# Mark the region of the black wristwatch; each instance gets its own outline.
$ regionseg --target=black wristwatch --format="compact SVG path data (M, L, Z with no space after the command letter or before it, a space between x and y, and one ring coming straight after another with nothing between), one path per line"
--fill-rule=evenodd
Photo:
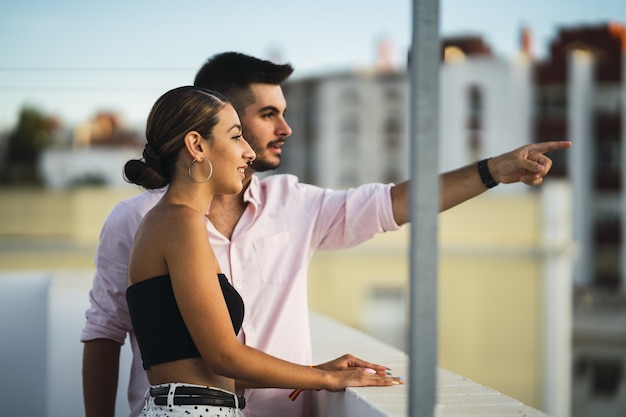
M487 163L490 158L481 160L477 164L478 171L482 182L488 189L495 187L499 183L494 180L489 171Z

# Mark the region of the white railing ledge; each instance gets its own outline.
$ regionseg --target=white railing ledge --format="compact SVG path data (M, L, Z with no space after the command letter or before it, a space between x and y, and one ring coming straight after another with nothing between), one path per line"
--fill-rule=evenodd
M438 397L434 417L469 417L473 416L492 417L525 416L530 417L547 417L547 415L497 391L479 384L452 372L439 369L437 380ZM321 315L311 312L311 321L314 361L318 363L327 361L346 353L351 353L363 359L388 366L394 375L406 377L408 370L408 358L405 353L362 332ZM409 415L408 411L409 381L404 385L387 387L348 388L345 392L337 393L318 391L313 393L314 417L404 417Z

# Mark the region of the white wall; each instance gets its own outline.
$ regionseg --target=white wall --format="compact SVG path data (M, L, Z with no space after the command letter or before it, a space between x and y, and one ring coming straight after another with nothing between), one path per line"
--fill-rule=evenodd
M61 149L48 149L43 153L40 163L40 172L47 186L55 188L64 188L78 180L82 180L87 176L94 176L104 179L107 185L114 186L128 186L123 177L123 167L127 160L141 158L141 150L130 148L117 147L113 148L83 148Z
M70 271L48 272L37 271L11 272L4 271L0 275L0 362L0 401L2 405L0 415L8 417L84 417L81 371L83 345L79 339L84 323L84 313L88 305L88 291L91 285L92 272L76 272ZM128 382L128 372L121 371L119 381L115 416L127 416L129 412L126 396L126 389ZM124 370L130 369L130 346L124 345L119 367Z

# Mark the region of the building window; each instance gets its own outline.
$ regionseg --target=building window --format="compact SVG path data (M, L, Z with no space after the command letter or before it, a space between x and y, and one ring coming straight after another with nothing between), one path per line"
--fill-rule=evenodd
M482 156L482 130L484 106L483 94L480 86L476 85L471 85L468 90L467 97L468 112L467 127L467 139L466 143L468 154L468 160L479 160Z
M401 118L396 112L391 112L388 116L385 122L383 135L386 154L384 182L397 182L403 179L402 167L407 163L403 143L403 132L402 128L403 126Z
M566 117L567 107L567 99L566 86L562 85L553 85L551 86L544 86L537 89L535 97L535 111L538 117L550 119L561 119Z
M384 97L385 101L387 104L398 105L403 105L403 98L401 94L397 89L393 88L389 88L385 90Z
M574 375L576 379L585 379L589 380L590 394L593 398L614 398L622 382L624 371L624 363L618 358L602 357L598 357L587 355L581 356L575 361L574 368Z
M476 85L470 85L468 92L468 105L469 109L470 117L476 117L481 118L483 111L483 95L480 87Z
M594 168L595 184L597 188L605 190L619 190L621 187L621 142L616 138L607 138L607 140L600 140L596 141L595 152L595 164Z
M384 126L384 130L385 144L388 150L393 151L400 150L402 145L401 141L402 129L402 124L399 118L394 114L390 114L385 122Z
M347 89L342 92L339 99L339 103L341 108L353 108L359 105L360 100L357 92L351 89Z

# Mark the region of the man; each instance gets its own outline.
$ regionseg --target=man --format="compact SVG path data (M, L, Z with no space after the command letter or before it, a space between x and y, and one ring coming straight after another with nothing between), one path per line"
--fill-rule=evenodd
M271 354L297 363L311 364L311 347L307 299L307 267L315 250L343 248L359 244L382 232L396 230L409 220L408 184L366 184L351 190L335 191L299 183L296 177L289 175L273 175L261 180L253 173L276 169L280 164L282 147L291 130L285 119L286 103L280 86L293 72L291 65L279 65L237 53L223 53L210 58L196 76L194 84L221 92L229 98L240 116L244 136L256 153L256 159L247 171L242 193L232 196L216 196L208 214L210 239L223 271L244 299L246 311L240 338L242 342ZM160 193L147 192L122 202L115 207L103 227L96 257L96 272L90 296L91 306L86 312L87 322L81 338L84 343L83 380L86 416L113 416L117 384L120 347L128 333L134 354L129 393L132 417L139 414L148 384L129 319L125 298L127 260L134 233L143 215L160 199ZM523 182L530 185L539 185L553 164L543 153L571 146L570 142L552 142L524 146L506 154L441 175L440 209L445 210L476 196L498 183ZM245 416L309 416L310 399L306 392L292 402L287 390L264 389L256 390L244 389L247 400Z

